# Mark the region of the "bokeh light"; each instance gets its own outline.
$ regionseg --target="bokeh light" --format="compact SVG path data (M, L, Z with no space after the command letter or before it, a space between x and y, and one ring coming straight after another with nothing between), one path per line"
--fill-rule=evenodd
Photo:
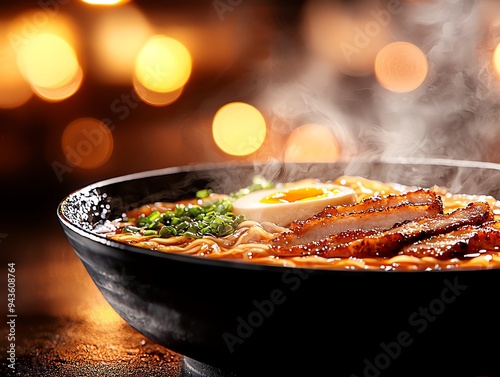
M311 52L326 59L332 65L334 69L351 76L365 76L372 73L375 58L379 50L390 41L392 15L388 9L380 9L378 5L374 7L371 2L367 2L365 6L351 9L349 3L341 4L337 2L311 1L307 5L304 11L303 26L307 44Z
M33 85L50 88L59 87L64 85L74 78L78 70L78 64L75 52L68 43L58 36L51 34L41 34L36 36L26 43L21 49L18 54L19 67L26 78Z
M0 25L0 108L7 109L12 109L21 106L29 100L33 95L33 91L24 79L19 70L17 64L15 52L8 40L7 36L8 34L6 25Z
M266 136L266 122L260 111L256 108L246 103L240 102L232 102L221 107L215 114L212 127L212 132L214 140L218 147L227 154L238 156L244 156L256 152L262 145Z
M56 35L47 33L36 35L20 47L17 56L18 65L20 70L24 77L33 87L52 90L63 88L75 80L81 71L75 51L64 39Z
M139 82L146 88L159 93L173 92L184 86L188 80L191 74L192 64L190 53L184 45L175 39L160 35L155 35L147 41L137 56L135 67L135 74Z
M63 85L54 88L32 85L33 91L41 98L49 102L56 102L64 100L70 97L77 92L81 85L83 81L83 71L79 65L78 69L75 75L71 81Z
M496 73L500 75L500 42L496 47L494 51L493 58L493 65L495 69Z
M152 28L149 21L139 9L132 5L125 4L118 7L100 8L93 21L93 26L90 39L95 68L94 73L101 81L113 84L129 84L134 71L135 60L137 55L144 44L153 34Z
M68 162L75 166L86 169L90 169L98 167L107 162L113 152L114 145L113 136L110 130L100 121L93 118L87 117L76 119L67 125L62 134L61 143L62 150Z
M52 34L62 37L78 54L80 51L80 32L76 21L61 10L58 12L51 13L47 12L42 9L36 9L23 12L11 20L9 27L9 41L16 51L20 49L25 44L38 35L43 34Z
M375 72L378 82L385 88L391 91L401 93L410 92L418 88L426 79L428 72L428 62L425 54L415 45L411 43L401 41L391 43L382 48L377 55L375 62Z
M335 137L329 128L320 124L311 123L302 125L292 131L287 140L285 145L284 158L285 162L337 162L340 156L340 150L339 145Z
M168 105L176 101L181 95L183 91L184 87L178 89L171 92L167 92L163 93L154 91L147 88L134 76L133 83L134 90L138 97L145 103L149 105L159 107Z
M93 5L105 5L109 6L127 3L129 1L127 0L81 0L85 3Z
M241 53L242 47L240 34L228 32L228 24L225 22L220 22L218 18L204 17L198 17L194 23L186 24L172 22L176 16L174 13L168 16L172 21L163 23L155 27L156 34L169 36L183 44L188 50L191 56L192 61L197 64L197 70L208 72L219 69L230 64L235 61Z
M83 70L78 59L78 53L80 49L79 35L75 21L63 12L50 13L40 9L34 9L20 13L9 22L8 29L8 41L16 57L18 69L25 83L19 85L19 88L29 85L31 92L48 101L59 101L67 98L77 91L83 79Z

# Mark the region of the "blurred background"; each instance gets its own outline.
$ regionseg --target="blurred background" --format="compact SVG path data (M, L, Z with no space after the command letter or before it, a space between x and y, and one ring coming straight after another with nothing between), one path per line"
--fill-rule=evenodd
M42 0L35 2L18 2L3 8L0 17L0 169L3 199L24 201L34 191L60 197L70 190L100 179L145 170L202 162L243 161L334 161L361 156L371 158L425 156L500 162L498 114L500 56L495 52L500 38L500 7L497 1L415 0L348 1L297 0L288 2L249 0L178 1Z
M0 169L2 212L0 220L1 269L6 274L7 263L16 262L19 311L38 323L41 316L76 316L95 325L102 323L102 333L92 334L94 345L109 342L113 324L123 329L125 325L104 302L63 235L56 218L56 205L71 191L100 180L139 171L200 163L288 161L338 161L358 158L429 157L500 162L500 2L493 0L468 1L450 0L386 0L348 1L296 0L289 1L237 0L153 1L88 0L40 0L3 3L0 14ZM51 331L55 335L66 333L88 336L88 328L69 331L65 327L63 332ZM36 347L27 342L24 349L29 356ZM49 338L55 344L61 344L60 338Z

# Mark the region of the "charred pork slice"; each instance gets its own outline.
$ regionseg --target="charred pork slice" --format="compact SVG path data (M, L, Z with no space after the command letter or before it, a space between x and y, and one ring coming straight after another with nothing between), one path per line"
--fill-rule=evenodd
M418 241L432 236L450 232L464 226L471 225L479 225L493 220L493 212L488 203L474 202L465 207L457 209L447 214L439 213L430 216L409 221L385 231L349 231L354 233L358 232L360 236L350 240L348 231L334 236L327 237L323 240L297 245L275 245L270 248L277 255L290 256L317 255L325 257L391 257L395 255L404 247ZM342 237L347 237L345 243L342 242Z
M384 196L376 196L368 198L358 203L338 206L328 206L322 211L312 216L311 219L318 219L341 215L379 210L390 207L396 207L402 204L409 204L420 205L429 204L439 202L442 207L442 202L440 197L436 192L423 188L401 194L392 194ZM307 225L308 220L296 220L291 223L290 227L291 229Z
M380 232L372 229L365 230L355 229L342 232L329 236L318 241L314 241L303 244L298 244L290 245L278 243L279 239L275 239L271 249L276 255L284 257L290 257L312 255L321 255L326 251L330 249L348 244L353 241L379 233ZM351 255L346 254L345 257L349 257Z
M409 255L417 257L432 257L443 260L455 258L461 258L474 257L485 251L500 251L500 221L493 221L477 226L468 225L457 229L448 233L441 234L425 239L404 247L398 253L402 255Z
M413 203L406 199L414 197L413 193L390 196L390 198L378 198L368 199L356 205L351 205L328 208L304 221L289 231L281 234L272 242L277 245L301 245L322 240L333 235L354 230L363 231L384 231L406 221L436 215L443 212L442 198L428 190L426 200L422 203ZM418 193L418 197L422 198L423 193Z

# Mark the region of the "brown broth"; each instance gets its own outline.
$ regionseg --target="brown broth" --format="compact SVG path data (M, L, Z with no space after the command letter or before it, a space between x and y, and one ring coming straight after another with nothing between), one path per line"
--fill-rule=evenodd
M153 236L141 236L130 234L121 234L120 229L125 224L116 221L116 231L107 234L108 237L116 241L143 248L147 248L161 252L180 253L205 258L221 259L241 262L304 268L356 270L406 271L490 269L500 267L500 245L495 246L492 250L482 250L473 255L445 260L428 257L419 258L407 255L399 255L389 258L325 258L318 256L290 257L278 257L271 252L269 246L272 239L287 229L268 223L244 222L235 234L221 238L207 237L195 240L183 237L160 238ZM329 183L352 187L356 193L359 201L375 195L398 194L418 187L403 186L396 183L386 183L355 176L342 176ZM488 202L493 209L495 220L500 220L500 202L491 196L451 193L444 187L432 187L431 189L440 194L445 213L464 206L473 201ZM146 205L128 212L128 216L136 218L142 215L147 215L155 210L165 211L172 208L176 204L159 202ZM196 201L196 198L176 202L185 204Z

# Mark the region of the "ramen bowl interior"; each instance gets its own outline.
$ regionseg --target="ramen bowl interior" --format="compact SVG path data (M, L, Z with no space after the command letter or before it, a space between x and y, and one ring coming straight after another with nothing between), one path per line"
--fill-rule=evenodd
M343 163L220 165L196 165L139 173L100 182L75 191L62 200L56 212L66 236L94 282L110 305L135 329L150 339L184 356L199 368L223 375L318 375L373 376L451 373L475 375L490 375L497 371L496 362L500 349L497 301L500 270L390 271L336 270L287 267L203 258L144 249L111 241L94 230L97 223L120 217L126 210L157 201L173 201L191 197L200 189L210 188L219 193L228 193L249 185L253 176L262 175L273 182L285 182L306 178L333 179L341 175L356 175L383 181L425 187L440 185L456 192L500 196L500 166L494 164L433 160L400 160L389 162L366 161Z

